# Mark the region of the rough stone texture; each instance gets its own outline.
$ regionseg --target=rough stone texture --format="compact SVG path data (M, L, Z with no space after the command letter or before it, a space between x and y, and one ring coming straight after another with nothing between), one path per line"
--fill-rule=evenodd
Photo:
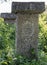
M38 57L37 54L38 53L37 50L39 49L37 47L38 46L38 30L39 28L38 28L38 15L39 13L43 12L45 10L45 5L44 2L14 2L12 3L12 13L9 13L9 14L6 13L1 15L1 17L3 17L5 19L6 23L8 21L8 22L12 22L12 21L15 22L16 21L16 52L17 52L17 54L19 54L28 57L28 58L31 58L33 56L34 58L37 58ZM32 49L34 49L34 55L32 53L33 50ZM30 13L31 13L31 14ZM34 14L35 13L35 14ZM38 13L38 14L37 13ZM16 14L16 15L15 15ZM16 19L16 20L15 19Z
M17 48L17 54L19 54L25 56L29 58L32 56L30 52L30 51L33 47L35 52L35 57L33 58L37 57L37 53L38 39L38 15L36 14L30 14L32 15L28 14L29 15L25 14L17 14L18 18L17 19L16 25L17 23L17 33L16 31L17 36L16 34L17 41L16 46L17 44L16 50ZM31 50L31 52L32 52L32 51Z
M13 13L1 13L1 17L5 19L6 20L12 20L16 19L16 15Z
M17 18L16 14L12 13L1 13L1 17L4 18L5 22L9 23L13 23L16 22L16 18Z
M20 12L25 13L42 13L45 9L45 3L43 2L13 2L12 5L12 13L18 13L16 12L20 13L18 12L22 13Z

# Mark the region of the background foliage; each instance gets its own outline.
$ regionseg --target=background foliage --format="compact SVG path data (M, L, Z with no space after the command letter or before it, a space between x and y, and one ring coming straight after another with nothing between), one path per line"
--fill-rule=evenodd
M24 57L20 56L16 56L15 51L15 32L16 28L15 24L11 23L12 24L8 23L6 23L5 24L4 19L0 18L0 65L47 65L47 14L46 14L42 13L44 14L39 15L39 37L38 50L38 56L39 60L36 61L35 59L31 60L28 59Z

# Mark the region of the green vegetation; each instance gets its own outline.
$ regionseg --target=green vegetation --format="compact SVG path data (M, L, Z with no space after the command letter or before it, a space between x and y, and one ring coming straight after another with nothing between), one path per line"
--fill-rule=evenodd
M5 63L3 64L6 65L8 63L9 65L9 63L12 59L14 57L15 53L14 50L15 52L15 44L14 46L15 40L15 24L5 23L3 19L1 17L0 20L0 64L4 65L2 64Z
M5 19L0 18L0 65L47 65L47 14L42 14L40 15L39 16L39 37L38 50L38 56L39 60L34 59L32 60L33 59L30 60L26 58L19 55L16 56L15 49L15 43L14 45L15 41L15 32L16 28L15 24L10 23L12 24L9 23L5 23L4 20ZM32 48L32 50L33 50L33 49Z

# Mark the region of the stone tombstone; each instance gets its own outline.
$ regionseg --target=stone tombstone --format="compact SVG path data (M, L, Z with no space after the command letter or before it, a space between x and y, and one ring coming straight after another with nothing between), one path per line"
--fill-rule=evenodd
M16 22L16 53L20 55L24 56L28 58L37 58L38 56L37 57L38 49L38 34L39 30L38 25L38 14L42 13L45 9L45 3L43 2L12 2L12 13L3 13L2 12L1 17L3 17L6 22L8 21L9 22Z

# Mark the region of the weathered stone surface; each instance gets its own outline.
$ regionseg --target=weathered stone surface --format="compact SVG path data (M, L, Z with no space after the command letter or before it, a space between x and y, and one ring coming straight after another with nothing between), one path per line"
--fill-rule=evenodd
M37 51L38 47L37 49L38 43L38 15L36 14L30 14L32 15L28 14L29 15L25 14L17 14L18 18L17 19L16 25L17 23L17 31L16 32L17 36L16 34L17 41L16 46L17 44L16 51L17 49L17 54L19 54L25 56L29 58L32 57L32 53L31 49L34 48L34 51L35 53L33 57L35 57L33 58L37 57ZM30 51L31 51L31 52L30 53Z
M7 20L12 20L16 19L16 14L10 13L1 13L1 17Z
M16 21L16 53L28 57L28 58L32 58L33 59L33 58L37 58L38 56L37 56L37 53L38 53L38 32L39 32L38 30L40 29L38 28L38 15L40 13L43 12L45 10L45 5L44 2L14 2L12 3L12 13L8 14L9 13L1 14L1 17L3 17L4 18L6 22L8 21L8 22L13 22ZM34 54L32 54L32 51L34 51ZM32 13L30 14L30 13ZM35 13L35 14L34 13ZM38 13L38 14L37 14Z
M43 2L12 2L12 13L18 13L16 12L20 13L18 12L23 13L42 13L45 9L45 3Z

